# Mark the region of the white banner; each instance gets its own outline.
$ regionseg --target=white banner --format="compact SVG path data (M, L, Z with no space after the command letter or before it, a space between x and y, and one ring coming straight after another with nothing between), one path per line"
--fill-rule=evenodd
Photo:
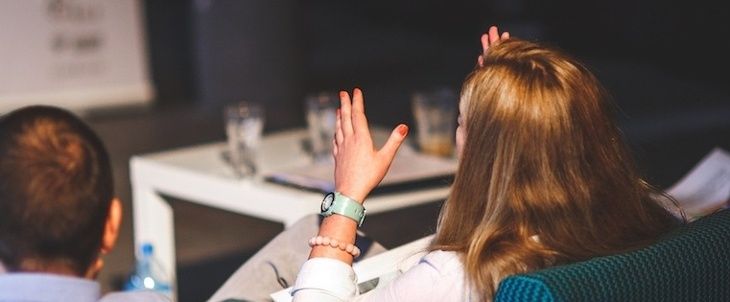
M146 103L152 100L154 92L149 78L144 37L141 2L138 0L0 0L0 113L31 104L42 104L53 105L79 111L100 107Z

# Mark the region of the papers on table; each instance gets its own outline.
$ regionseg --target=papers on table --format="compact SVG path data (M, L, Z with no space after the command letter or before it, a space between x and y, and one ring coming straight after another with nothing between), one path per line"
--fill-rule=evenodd
M730 200L730 153L720 148L715 148L707 155L687 174L678 182L667 190L666 192L677 200L686 213L689 219L692 220L710 213L720 208L727 207Z
M404 152L397 155L392 164L389 171L381 183L371 194L376 194L417 188L427 186L444 186L448 184L456 171L457 163L455 159L449 159L412 152ZM326 192L334 192L334 164L330 162L323 162L278 171L268 174L265 178L269 181L315 191Z

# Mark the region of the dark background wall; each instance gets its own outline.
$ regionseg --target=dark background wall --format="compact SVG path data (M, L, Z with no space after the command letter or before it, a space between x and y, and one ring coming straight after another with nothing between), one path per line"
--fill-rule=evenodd
M696 81L723 83L725 70L730 66L727 60L730 12L717 1L626 1L590 1L568 0L550 1L520 0L470 1L466 0L429 3L425 1L316 1L187 0L174 2L145 1L148 39L153 74L161 103L237 99L235 86L252 85L248 90L256 90L250 82L262 83L261 90L269 90L268 82L298 82L294 90L301 94L306 91L362 81L361 72L368 78L377 71L398 72L395 68L417 68L416 63L439 65L448 62L467 72L478 48L478 35L491 24L497 24L521 37L541 40L564 48L580 56L612 58L639 62L656 67L661 71ZM426 57L432 49L423 49L418 46L464 48L465 58L449 57L446 51ZM261 77L242 78L254 73L248 70L255 70ZM252 97L269 98L257 92Z

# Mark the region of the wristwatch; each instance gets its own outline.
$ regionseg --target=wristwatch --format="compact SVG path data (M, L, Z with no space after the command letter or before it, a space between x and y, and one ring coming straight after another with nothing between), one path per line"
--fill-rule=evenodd
M336 214L348 217L352 219L358 223L358 226L361 226L365 218L366 210L360 203L338 192L331 192L326 194L321 204L321 216L327 217Z

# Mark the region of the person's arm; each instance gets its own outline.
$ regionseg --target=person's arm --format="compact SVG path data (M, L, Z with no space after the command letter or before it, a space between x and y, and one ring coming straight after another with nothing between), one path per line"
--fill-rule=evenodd
M369 130L364 108L362 90L355 88L351 99L347 92L340 92L341 106L338 110L333 152L335 160L335 183L336 191L362 204L372 189L379 184L387 172L398 149L408 133L408 126L401 124L395 128L383 147L379 150L375 149ZM295 301L321 293L320 299L331 298L340 299L344 296L354 295L355 281L351 268L353 257L349 252L328 246L315 245L310 252L310 260L303 267L294 290ZM320 227L319 236L328 237L347 244L354 244L358 223L347 217L335 214L325 218ZM349 279L346 285L335 279ZM321 276L326 274L327 278Z
M333 143L333 154L335 158L335 183L336 191L361 203L362 204L367 196L374 187L378 185L385 175L400 145L406 137L408 129L406 125L399 125L394 129L386 143L381 150L376 150L373 144L364 110L364 102L361 90L357 88L353 92L352 101L347 92L340 92L341 104L336 125L336 133ZM333 215L324 219L320 229L319 235L354 243L357 226L355 221L346 217L338 215ZM323 246L314 246L309 258L322 257L335 258L351 265L353 259L351 255L341 250Z

